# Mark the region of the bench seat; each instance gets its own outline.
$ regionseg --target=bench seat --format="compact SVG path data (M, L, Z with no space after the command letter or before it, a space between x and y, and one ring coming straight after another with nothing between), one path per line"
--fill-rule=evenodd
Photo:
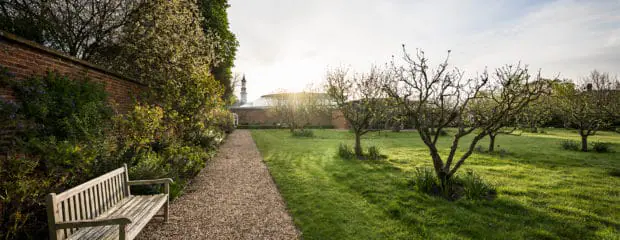
M156 195L133 195L125 199L120 203L98 218L99 219L122 216L127 217L133 221L127 225L127 238L132 240L149 221L161 208L166 202L169 197L165 194L158 194ZM118 239L119 233L119 227L116 225L107 225L109 226L88 227L80 229L71 235L70 240L81 239L103 240L104 239Z

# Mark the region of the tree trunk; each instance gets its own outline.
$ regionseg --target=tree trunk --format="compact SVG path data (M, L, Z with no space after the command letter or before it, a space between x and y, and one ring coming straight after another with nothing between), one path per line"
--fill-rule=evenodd
M581 134L581 146L582 144L581 150L582 152L586 152L588 151L588 147L587 140L588 135Z
M363 156L363 154L361 144L361 138L360 134L356 133L355 138L355 149L354 147L355 153L358 158Z
M441 186L440 186L442 190L446 190L447 182L449 181L450 177L451 176L447 173L449 172L444 172L443 170L435 173L437 173L437 176L440 181Z
M494 152L495 140L496 135L490 134L489 135L489 147L488 151L490 152Z

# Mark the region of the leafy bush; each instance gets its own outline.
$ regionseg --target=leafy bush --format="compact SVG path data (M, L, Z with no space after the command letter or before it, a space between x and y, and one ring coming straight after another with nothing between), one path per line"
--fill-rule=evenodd
M102 84L90 82L86 79L79 81L72 80L51 71L47 76L41 77L37 76L29 78L23 81L16 81L8 78L2 81L9 85L14 92L15 97L21 100L18 113L26 117L22 119L27 119L25 133L35 137L55 135L59 140L72 139L91 139L101 136L108 120L112 114L112 110L106 101L107 95Z
M0 171L0 238L5 239L35 238L38 236L45 236L47 230L46 221L45 203L44 199L49 190L54 188L53 183L61 184L63 179L59 177L58 181L53 181L53 178L44 173L40 173L37 169L39 162L35 159L14 156L10 156L1 162Z
M2 215L0 221L0 238L40 238L47 235L45 205L45 195L51 192L59 192L86 181L99 173L94 166L96 162L102 162L108 157L113 145L109 144L105 131L110 122L112 111L106 100L106 94L102 85L87 81L74 81L53 72L45 76L35 76L19 82L5 75L0 77L3 84L10 87L18 101L14 103L6 102L0 103L0 112L9 114L0 116L0 129L14 129L14 140L6 150L6 158L1 158L0 169L0 203Z
M211 158L216 146L223 140L222 132L210 129L203 128L198 124L191 135L185 135L185 139L178 138L169 129L164 120L167 112L157 106L137 104L131 112L115 117L114 133L117 138L117 148L115 160L107 162L114 162L108 170L113 169L126 162L130 167L130 178L135 179L143 179L169 177L175 180L174 187L171 186L171 197L175 199L182 191L182 184L188 179L193 177L204 167L207 160ZM158 190L146 187L134 192L140 193L151 193Z
M234 122L234 118L233 113L227 110L219 108L217 108L211 111L211 119L212 125L216 126L218 129L226 133L233 133L231 132L235 129Z
M343 143L340 143L338 151L338 156L342 158L342 159L346 159L348 160L353 159L355 158L355 154L353 150L350 146Z
M608 172L609 175L612 176L616 177L620 177L620 169L616 168L612 169L611 168Z
M310 138L314 137L314 132L312 130L306 129L296 129L291 133L293 137L305 137Z
M206 161L213 157L215 151L209 152L205 151L197 146L173 146L168 148L164 154L164 158L166 159L167 163L170 167L170 172L169 177L172 177L176 179L190 179L200 172L199 171L205 167Z
M561 144L562 148L566 150L578 151L580 148L580 147L579 143L575 142L576 141L564 140L566 141L562 141Z
M592 149L596 152L599 153L607 153L612 151L611 148L611 144L606 142L594 142L593 145Z

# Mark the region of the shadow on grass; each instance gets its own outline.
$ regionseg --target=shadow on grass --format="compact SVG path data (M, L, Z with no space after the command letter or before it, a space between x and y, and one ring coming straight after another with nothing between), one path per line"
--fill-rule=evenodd
M402 223L423 238L517 239L590 239L597 238L595 232L603 227L608 227L620 229L620 225L612 221L589 214L579 214L568 209L556 208L539 208L525 205L509 196L500 196L492 201L473 201L464 199L453 202L413 191L407 174L394 167L388 162L357 162L359 167L348 166L349 170L344 169L340 166L330 166L335 180L346 185L376 207L381 209L391 218Z

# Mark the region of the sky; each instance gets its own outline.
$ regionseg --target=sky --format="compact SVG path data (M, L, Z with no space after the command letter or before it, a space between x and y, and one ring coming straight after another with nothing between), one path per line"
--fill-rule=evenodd
M357 72L367 72L373 64L380 65L402 56L402 43L411 54L418 49L423 50L433 66L445 58L447 51L451 50L450 65L464 71L467 76L473 76L487 69L492 70L507 64L526 63L532 72L540 69L543 77L556 77L580 80L594 69L620 76L620 0L592 0L588 1L566 0L446 0L260 0L230 0L229 16L230 26L240 43L233 72L246 76L249 101L278 90L301 91L309 84L323 82L328 69L343 66Z

